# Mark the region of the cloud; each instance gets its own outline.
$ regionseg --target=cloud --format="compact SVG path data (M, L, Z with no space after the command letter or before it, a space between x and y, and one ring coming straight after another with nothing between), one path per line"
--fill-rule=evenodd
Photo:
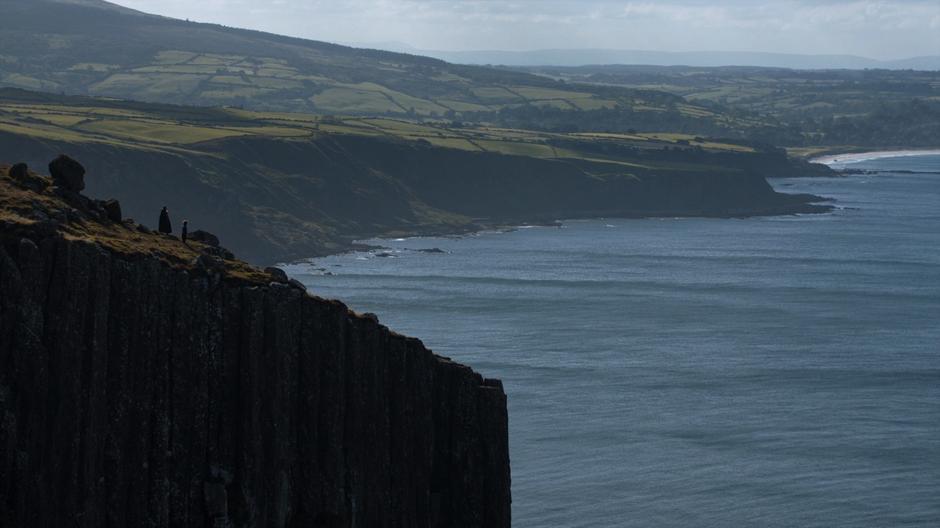
M849 53L887 58L940 53L940 3L936 0L673 0L651 1L583 0L267 0L116 0L125 6L165 15L253 28L316 39L345 42L403 41L425 49L496 49L587 48L655 49L681 51L700 49L747 50L804 53Z

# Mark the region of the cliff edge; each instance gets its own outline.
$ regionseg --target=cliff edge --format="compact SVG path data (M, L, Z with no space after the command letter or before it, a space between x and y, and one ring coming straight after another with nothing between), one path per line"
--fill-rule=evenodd
M373 317L355 314L341 303L313 297L281 276L243 264L216 247L157 234L120 217L120 204L86 199L67 178L48 179L24 169L0 166L0 526L271 526L508 527L510 523L510 480L506 399L501 384L427 350L420 341L390 332Z

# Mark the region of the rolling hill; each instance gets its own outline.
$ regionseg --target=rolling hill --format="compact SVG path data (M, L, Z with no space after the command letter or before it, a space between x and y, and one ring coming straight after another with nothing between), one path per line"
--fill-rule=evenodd
M777 68L733 67L714 68L679 66L672 67L607 65L601 66L566 67L554 66L520 68L520 70L567 82L622 87L631 89L664 91L682 97L691 104L710 108L717 112L748 116L754 122L773 123L777 126L753 127L742 131L747 136L781 146L852 146L872 148L907 147L936 147L940 133L940 71L895 71L883 69L859 70L797 70Z
M528 107L581 111L626 108L636 112L637 128L653 129L663 115L671 115L670 123L681 123L683 129L706 133L718 127L747 127L750 123L686 102L680 97L660 91L575 85L521 72L452 64L426 57L350 47L215 25L189 22L141 13L99 0L0 0L0 85L58 93L115 97L145 101L208 106L239 106L256 110L353 115L382 115L458 119L471 114L477 119L496 116L501 110Z

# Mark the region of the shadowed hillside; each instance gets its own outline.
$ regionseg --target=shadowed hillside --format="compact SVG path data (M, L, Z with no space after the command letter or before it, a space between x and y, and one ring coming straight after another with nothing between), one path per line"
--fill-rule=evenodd
M189 219L192 226L220 234L224 244L255 263L307 257L349 249L352 240L373 236L464 232L487 227L579 217L616 216L740 216L820 211L826 208L808 204L819 198L775 193L764 177L829 174L826 167L790 160L782 151L679 135L551 134L487 128L448 128L384 119L342 119L185 107L8 91L0 91L0 145L3 157L41 167L62 151L80 159L89 170L88 187L93 196L119 198L130 216L153 227L161 206L169 206L176 220Z

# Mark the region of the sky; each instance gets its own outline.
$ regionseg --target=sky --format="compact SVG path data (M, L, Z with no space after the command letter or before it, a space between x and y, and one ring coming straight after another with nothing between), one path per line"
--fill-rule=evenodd
M396 43L424 50L515 50L604 48L667 51L752 51L807 54L853 54L882 60L940 54L940 0L671 0L647 1L585 0L136 0L112 0L118 4L151 13L203 22L211 22L330 42L365 44Z

